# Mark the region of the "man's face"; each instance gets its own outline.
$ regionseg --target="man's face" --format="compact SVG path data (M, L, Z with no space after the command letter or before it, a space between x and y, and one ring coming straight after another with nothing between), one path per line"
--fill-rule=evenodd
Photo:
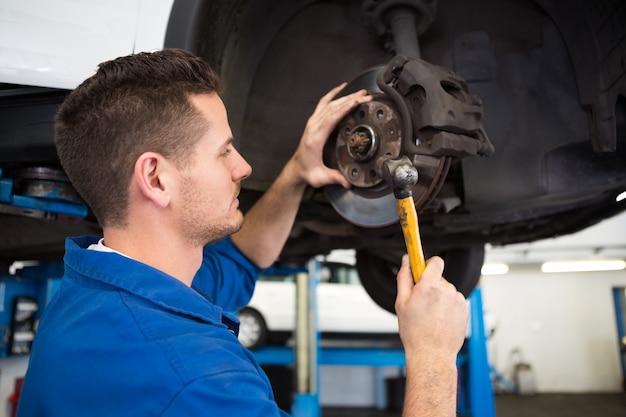
M243 215L239 208L239 200L240 182L251 174L251 167L235 149L232 144L232 133L228 123L226 110L222 101L217 94L204 94L191 97L191 101L209 122L209 126L196 146L193 157L195 160L190 169L182 171L180 194L178 201L183 203L176 208L180 215L181 227L185 237L193 244L202 246L218 240L239 230L243 221Z

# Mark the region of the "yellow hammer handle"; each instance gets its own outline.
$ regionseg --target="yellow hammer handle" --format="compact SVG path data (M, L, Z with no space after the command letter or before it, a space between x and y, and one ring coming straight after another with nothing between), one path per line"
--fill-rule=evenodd
M412 274L415 283L417 283L425 269L425 261L421 244L416 208L412 196L397 199L397 203L398 213L407 249L409 255Z

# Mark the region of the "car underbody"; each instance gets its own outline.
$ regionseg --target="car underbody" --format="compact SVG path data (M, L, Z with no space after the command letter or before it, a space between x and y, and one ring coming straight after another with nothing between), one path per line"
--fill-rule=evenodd
M333 187L307 190L290 237L279 261L285 264L301 264L313 255L339 248L357 249L357 263L364 287L378 304L393 312L395 273L405 248L400 227L388 205L392 189L377 177L369 150L410 156L421 176L414 193L426 256L441 254L446 261L445 276L467 296L478 282L486 243L503 246L576 232L626 209L626 201L617 202L615 197L626 189L626 5L622 1L494 0L442 0L332 1L294 0L224 1L175 1L164 46L186 48L208 58L227 85L223 95L237 148L253 167L253 175L242 184L241 205L245 212L269 186L296 148L305 124L320 97L337 84L348 82L344 92L364 88L379 95L375 103L350 115L329 140L325 157L327 164L339 168L354 186L348 192ZM59 168L52 141L52 116L68 91L4 84L0 90L0 181L12 182L11 195L38 198L60 188L67 192L64 202L81 205ZM16 207L0 200L0 266L21 259L59 260L65 236L101 232L92 215L59 215L44 209ZM378 74L402 68L409 74L380 85ZM365 148L352 147L344 132L365 140ZM389 118L377 122L380 113Z

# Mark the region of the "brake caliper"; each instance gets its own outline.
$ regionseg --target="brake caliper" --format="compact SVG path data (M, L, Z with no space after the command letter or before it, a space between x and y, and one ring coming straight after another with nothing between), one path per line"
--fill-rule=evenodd
M452 162L468 156L489 156L495 151L482 126L482 103L478 97L469 94L466 83L448 69L428 63L420 59L410 59L402 55L396 55L386 66L373 69L358 76L339 94L345 94L365 88L374 94L374 100L362 104L340 122L336 139L330 141L334 149L328 165L338 168L353 186L349 191L334 187L327 187L326 194L334 208L345 218L355 224L368 227L378 227L388 225L397 221L391 186L378 174L377 161L381 158L408 156L419 172L419 180L412 191L418 211L427 206L436 196L444 182Z
M468 156L490 156L495 150L482 127L482 102L478 96L470 95L465 81L446 68L435 65L419 59L410 59L397 54L377 76L377 86L394 101L402 118L405 135L403 146L408 153L427 155L463 157Z

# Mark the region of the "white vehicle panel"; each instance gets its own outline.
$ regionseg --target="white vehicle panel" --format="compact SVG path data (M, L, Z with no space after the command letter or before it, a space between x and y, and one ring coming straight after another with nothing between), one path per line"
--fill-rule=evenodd
M164 44L168 24L174 0L144 0L140 1L139 14L137 22L137 30L135 42L134 52L151 51L162 49Z
M73 89L83 80L93 74L100 62L142 50L154 50L162 47L169 15L174 0L110 0L106 1L88 0L19 0L0 0L0 82L47 87Z
M295 292L296 290L294 282L280 282L258 281L257 282L253 296L248 305L261 313L270 331L292 331L295 327Z
M317 318L319 331L332 333L389 334L398 332L397 317L379 306L371 299L360 283L338 283L318 282L317 287ZM277 281L267 281L262 279L257 282L255 290L248 306L258 311L262 316L269 331L279 332L284 331L291 331L295 330L296 294L296 285L293 280Z
M383 309L374 302L360 284L323 283L318 285L317 299L318 305L318 328L324 332L349 333L393 333L398 331L397 316Z

